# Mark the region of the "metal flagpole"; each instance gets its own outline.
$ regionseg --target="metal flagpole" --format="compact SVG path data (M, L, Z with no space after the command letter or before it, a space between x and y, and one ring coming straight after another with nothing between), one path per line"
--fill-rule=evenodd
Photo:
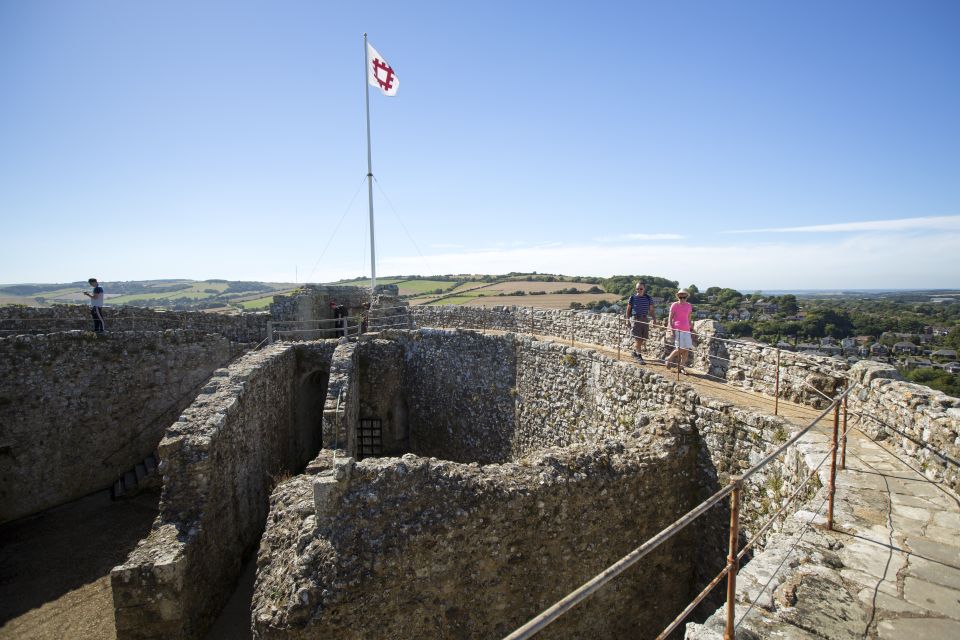
M372 188L372 161L370 127L369 100L369 65L367 41L367 34L364 32L364 57L365 63L364 78L366 110L367 146L368 166L368 172L367 176L368 184L369 217L370 231L371 263L371 292L375 291L376 283L375 254L373 201Z

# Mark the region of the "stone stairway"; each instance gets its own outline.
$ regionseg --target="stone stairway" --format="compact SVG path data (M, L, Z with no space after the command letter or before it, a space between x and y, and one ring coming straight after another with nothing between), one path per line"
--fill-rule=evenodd
M161 477L158 470L158 460L156 452L149 455L132 469L124 473L114 484L111 491L111 496L114 500L131 497L137 494L145 488L158 487L161 483Z

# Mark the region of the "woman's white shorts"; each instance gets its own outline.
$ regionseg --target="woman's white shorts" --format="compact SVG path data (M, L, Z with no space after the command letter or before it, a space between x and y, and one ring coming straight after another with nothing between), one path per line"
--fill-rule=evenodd
M683 349L693 349L693 344L690 331L685 331L675 330L675 347Z

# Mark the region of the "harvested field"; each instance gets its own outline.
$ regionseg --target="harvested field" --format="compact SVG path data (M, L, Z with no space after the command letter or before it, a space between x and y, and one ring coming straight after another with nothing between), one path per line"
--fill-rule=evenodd
M548 295L500 296L495 295L487 296L480 296L467 298L457 297L443 300L438 304L463 304L467 306L473 306L490 307L504 305L511 305L552 309L568 309L571 302L578 302L584 305L590 302L605 300L610 303L616 302L618 298L615 294L546 294Z
M489 285L481 291L487 292L500 293L500 292L509 293L516 291L523 291L527 293L534 291L543 291L548 294L565 289L574 289L585 292L594 287L599 287L599 285L585 283L567 282L542 282L534 281L519 280L515 281L507 281ZM604 294L610 298L617 298L616 294Z
M409 280L398 283L399 295L411 295L434 291L436 289L441 289L445 291L457 283L455 281L425 280Z

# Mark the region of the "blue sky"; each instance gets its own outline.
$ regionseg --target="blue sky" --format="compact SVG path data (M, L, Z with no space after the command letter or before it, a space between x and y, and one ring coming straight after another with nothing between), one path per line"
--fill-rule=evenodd
M365 31L402 80L395 99L371 93L378 275L526 271L589 275L648 273L691 283L746 289L960 287L960 2L579 2L389 3L0 0L0 211L8 241L0 259L0 283L74 281L94 275L105 281L168 277L319 281L369 274L362 35Z

